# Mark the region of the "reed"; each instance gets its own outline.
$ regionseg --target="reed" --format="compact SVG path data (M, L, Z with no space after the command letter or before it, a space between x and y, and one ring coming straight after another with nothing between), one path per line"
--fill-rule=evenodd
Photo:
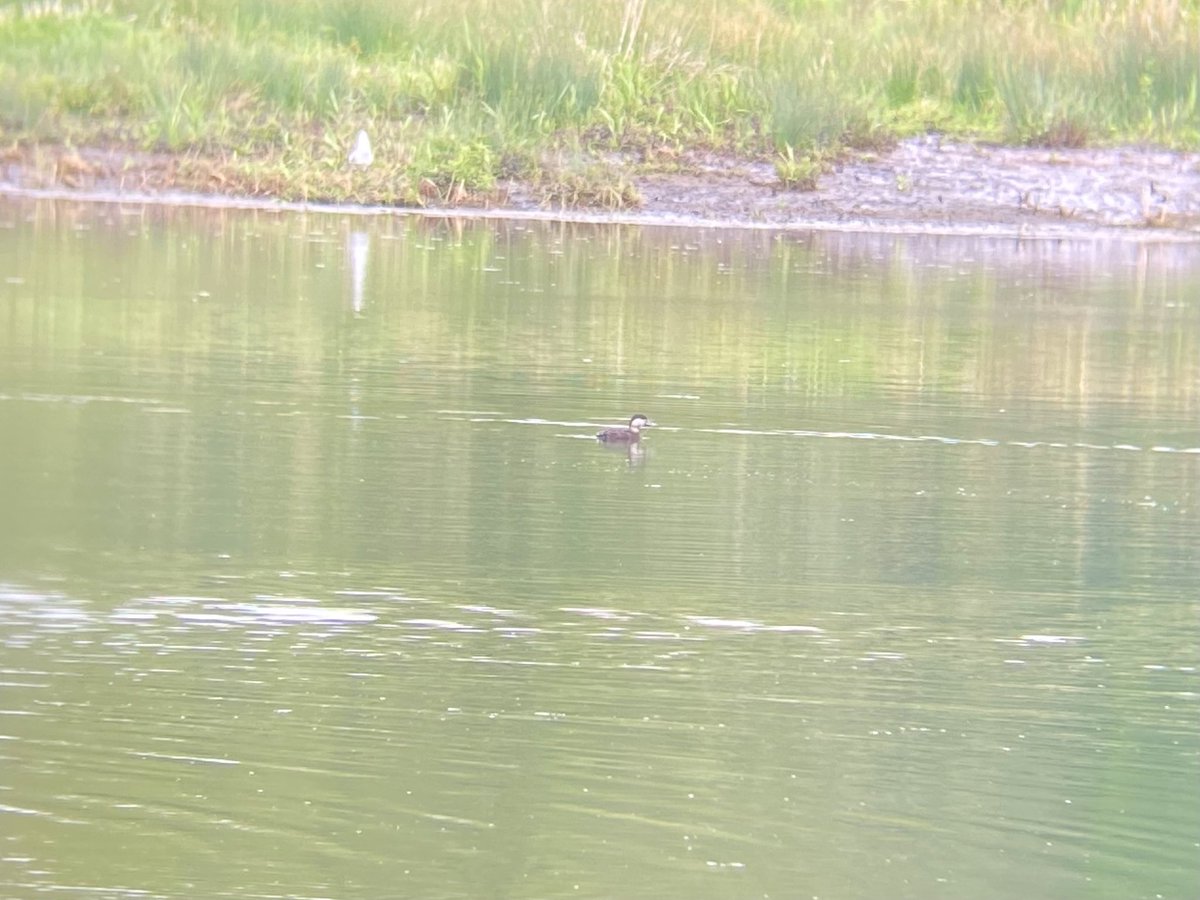
M1200 146L1200 0L709 0L438 0L47 0L0 5L0 123L6 143L56 142L138 147L184 154L233 189L277 191L286 182L289 196L421 202L422 197L485 199L504 176L567 186L554 197L632 197L621 180L636 165L685 164L689 151L721 152L770 160L794 175L800 163L926 131L1018 143L1087 144L1146 142L1171 147ZM343 157L359 127L368 129L378 149L376 173L348 179ZM560 172L558 161L578 151L592 161ZM594 181L611 170L612 191Z

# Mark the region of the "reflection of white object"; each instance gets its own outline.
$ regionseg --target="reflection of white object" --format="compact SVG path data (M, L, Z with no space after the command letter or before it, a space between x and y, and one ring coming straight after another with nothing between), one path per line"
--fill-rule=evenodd
M348 239L348 253L352 278L352 308L356 314L361 313L364 305L364 288L370 237L368 233L359 231L349 233Z
M374 156L369 138L365 130L360 130L357 135L354 146L348 157L348 162L352 165L365 167L370 166L373 162Z

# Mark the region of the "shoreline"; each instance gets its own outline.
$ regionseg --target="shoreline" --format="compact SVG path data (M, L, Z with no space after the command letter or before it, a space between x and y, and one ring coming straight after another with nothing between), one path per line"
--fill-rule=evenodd
M768 163L713 156L692 158L681 172L627 174L644 200L639 207L613 211L538 206L520 182L505 184L501 202L487 206L414 207L321 201L290 201L266 197L179 190L163 174L164 158L101 150L61 150L50 177L27 163L11 161L0 175L0 197L90 202L347 214L361 216L405 216L791 232L825 232L1018 239L1200 244L1200 154L1140 148L1056 149L999 146L941 140L937 135L902 141L885 153L859 154L837 163L819 178L816 191L781 190ZM139 180L143 187L126 189L126 179Z

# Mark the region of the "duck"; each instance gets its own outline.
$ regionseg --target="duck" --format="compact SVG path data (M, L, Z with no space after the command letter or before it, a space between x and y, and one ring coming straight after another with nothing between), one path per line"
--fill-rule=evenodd
M599 441L607 443L634 443L640 441L640 433L642 428L654 425L644 414L637 413L630 418L628 426L611 428L600 431L596 436Z

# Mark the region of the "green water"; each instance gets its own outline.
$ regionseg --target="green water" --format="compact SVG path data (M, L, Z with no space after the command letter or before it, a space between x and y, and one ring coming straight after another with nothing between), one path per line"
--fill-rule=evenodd
M0 202L0 897L356 897L1195 898L1200 875L1200 248L389 220L383 218ZM590 435L639 411L657 422L635 451L602 447Z

